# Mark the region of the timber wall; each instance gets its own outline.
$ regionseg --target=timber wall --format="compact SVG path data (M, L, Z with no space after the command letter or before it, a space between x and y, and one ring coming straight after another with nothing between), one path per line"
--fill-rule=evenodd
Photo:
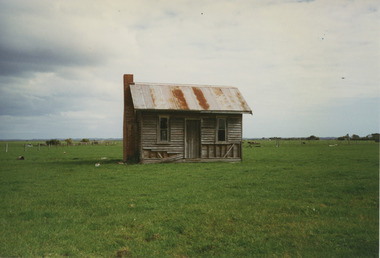
M203 114L185 114L181 113L163 114L155 112L142 112L137 114L140 133L138 143L141 163L179 162L197 162L220 161L241 161L242 153L241 154L242 134L242 114L227 115ZM187 119L199 119L201 122L201 137L200 141L201 145L200 149L201 159L185 159L185 140L186 134L185 125ZM169 116L169 137L170 141L166 143L162 143L158 141L158 125L159 115ZM216 142L217 128L217 117L222 117L227 118L227 141L222 143Z

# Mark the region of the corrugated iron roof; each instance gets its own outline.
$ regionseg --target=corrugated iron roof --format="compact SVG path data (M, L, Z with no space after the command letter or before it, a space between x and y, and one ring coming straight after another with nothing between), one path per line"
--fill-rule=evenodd
M160 84L154 83L136 83L130 86L134 107L137 110L165 110L211 112L217 112L248 113L252 114L251 110L238 89L235 87L224 87L197 85Z

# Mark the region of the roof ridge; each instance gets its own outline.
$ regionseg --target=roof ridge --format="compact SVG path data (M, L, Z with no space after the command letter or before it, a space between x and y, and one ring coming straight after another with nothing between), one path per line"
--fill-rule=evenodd
M221 85L217 85L199 84L192 84L174 83L161 83L143 82L134 82L135 85L155 85L160 86L158 85L167 86L192 87L201 87L206 88L204 87L217 88L238 88L234 86Z

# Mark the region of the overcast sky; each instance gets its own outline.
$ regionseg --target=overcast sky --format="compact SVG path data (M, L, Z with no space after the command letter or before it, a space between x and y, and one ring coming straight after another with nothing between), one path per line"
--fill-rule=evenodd
M378 0L334 0L324 1L280 0L260 1L204 0L200 1L186 0L101 1L87 0L74 1L60 0L0 0L0 139L8 139L122 137L123 87L123 74L132 73L136 82L184 83L234 86L238 87L253 111L253 115L244 115L244 137L336 136L356 134L362 136L379 131L380 25Z

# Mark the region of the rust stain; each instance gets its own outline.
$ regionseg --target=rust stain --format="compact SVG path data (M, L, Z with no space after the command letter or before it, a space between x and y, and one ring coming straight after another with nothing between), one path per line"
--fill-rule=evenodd
M192 87L194 93L197 98L198 101L200 106L205 110L208 110L210 107L205 97L204 96L203 92L198 88L196 87Z
M213 88L215 96L217 97L219 104L220 108L226 110L230 110L232 107L227 98L227 96L226 96L221 88Z
M182 91L179 87L175 87L172 91L173 95L176 99L178 104L179 104L179 109L185 110L189 110L189 108L186 100Z
M156 107L155 98L154 92L153 92L152 88L148 88L150 89L151 96L153 103L153 107Z
M219 88L213 88L214 92L217 96L221 96L224 95L221 89Z
M236 92L236 95L241 105L241 108L242 106L244 110L249 110L249 108L246 103L244 99L240 93L238 92Z

